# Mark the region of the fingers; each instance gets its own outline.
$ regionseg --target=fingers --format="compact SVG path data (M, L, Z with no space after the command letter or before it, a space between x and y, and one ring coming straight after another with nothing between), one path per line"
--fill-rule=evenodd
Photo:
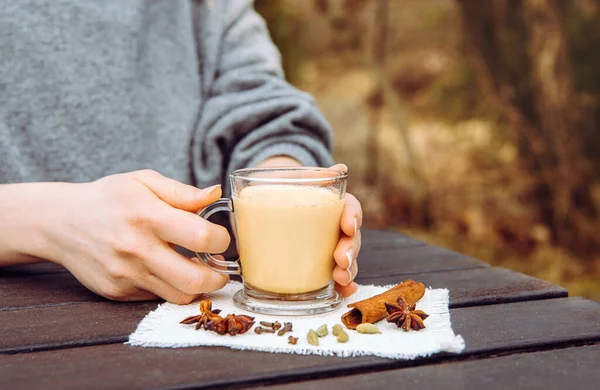
M200 209L216 201L221 195L221 189L220 185L213 186L205 189L199 189L193 186L187 185L175 180L166 177L157 172L149 170L138 171L133 173L133 177L140 181L145 185L157 196L169 205L178 209L195 212Z
M345 206L340 222L342 230L347 236L354 236L358 232L362 225L362 219L363 217L361 204L356 197L351 194L347 193L345 197ZM348 172L348 167L344 164L336 164L329 169Z
M330 167L329 169L345 172L348 172L348 168L345 164L341 164L342 163L338 164L334 164L336 165Z
M334 252L334 258L336 263L340 268L345 269L349 269L353 263L355 263L361 248L361 234L358 230L356 235L352 237L342 235Z
M347 296L354 294L356 292L357 286L353 281L358 272L358 264L356 260L359 250L360 252L361 239L360 230L355 237L342 236L334 253L334 257L337 265L334 269L333 274L333 278L336 283L336 288L342 295Z
M165 283L182 292L189 295L215 291L221 288L227 283L229 279L227 275L220 274L199 263L180 255L166 246L159 249L155 250L154 256L146 262L149 271ZM161 294L154 290L149 290L155 293L166 299L166 296Z
M345 197L345 206L341 218L340 224L343 232L348 236L354 236L358 232L362 225L362 209L359 201L351 194L347 193Z
M154 233L160 238L168 243L175 244L196 252L213 253L219 253L223 252L228 248L230 241L229 233L225 227L210 222L192 213L185 211L167 207L155 213L155 217L152 223Z
M191 303L197 298L199 294L193 294L187 293L173 286L154 275L150 274L141 282L139 287L164 299L169 302L182 305Z
M358 272L358 266L356 262L348 269L344 269L338 266L335 267L333 271L333 278L335 282L343 286L348 286L353 280L356 276Z
M268 168L287 167L302 166L302 164L297 160L291 157L285 156L276 156L268 158L255 166L258 168Z
M143 290L138 290L138 291L134 293L121 298L119 301L126 302L143 301L147 301L160 299L161 298L157 295L149 291Z
M346 286L343 286L337 283L336 282L335 289L339 292L345 297L347 297L352 295L357 292L358 286L355 282L352 282Z

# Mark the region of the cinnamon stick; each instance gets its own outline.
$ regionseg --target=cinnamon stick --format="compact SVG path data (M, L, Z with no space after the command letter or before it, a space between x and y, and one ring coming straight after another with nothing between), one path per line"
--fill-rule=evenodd
M418 283L412 280L407 280L376 296L348 305L351 310L343 315L341 319L345 326L350 329L355 329L359 324L368 322L374 323L386 317L387 313L385 305L385 302L392 303L396 303L398 297L404 298L408 305L412 305L422 298L425 292L425 287L423 283Z

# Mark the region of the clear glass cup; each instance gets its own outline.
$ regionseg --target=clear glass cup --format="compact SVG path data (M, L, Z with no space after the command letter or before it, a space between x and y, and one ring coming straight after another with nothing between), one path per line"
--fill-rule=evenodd
M347 179L347 172L325 168L301 167L286 167L282 168L256 168L237 170L230 175L232 199L223 198L199 211L198 216L207 219L216 212L225 211L233 213L233 224L240 259L233 261L220 260L207 253L196 253L198 259L212 269L220 273L241 275L244 287L233 296L234 303L240 308L259 313L283 315L304 315L321 313L333 310L341 304L342 298L335 290L332 275L335 264L333 254L341 233L340 220L344 205Z

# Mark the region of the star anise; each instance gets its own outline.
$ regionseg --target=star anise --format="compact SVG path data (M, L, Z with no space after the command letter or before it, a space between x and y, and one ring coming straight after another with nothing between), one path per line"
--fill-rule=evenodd
M211 321L204 325L204 329L214 331L221 335L228 334L232 336L245 333L253 327L254 323L254 318L246 315L241 315L229 314L224 318L216 319Z
M209 300L204 300L200 302L200 315L191 316L186 318L179 323L184 324L192 324L196 323L196 331L202 327L205 330L213 331L221 335L228 334L233 335L242 334L251 329L254 324L254 318L246 315L241 315L229 314L224 318L218 315L222 310L212 310L212 302Z
M398 327L402 327L403 331L408 331L409 329L418 330L424 329L426 327L423 321L429 315L421 310L415 310L415 304L409 306L403 298L399 297L397 301L397 305L388 303L385 303L386 309L389 315L385 319L391 323L395 323Z
M191 324L196 323L196 330L200 329L203 325L206 326L209 322L222 319L222 317L218 315L221 311L220 309L212 310L212 302L209 300L204 300L200 302L200 315L191 316L186 318L179 323L184 324Z

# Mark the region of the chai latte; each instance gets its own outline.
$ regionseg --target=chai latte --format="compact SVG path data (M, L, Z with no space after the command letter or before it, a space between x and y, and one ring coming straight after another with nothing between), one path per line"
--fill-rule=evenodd
M338 194L323 188L285 184L287 185L257 185L243 188L234 199L235 217L238 241L238 248L244 282L257 289L274 293L295 294L310 292L323 288L331 282L334 265L333 253L340 237L340 220L344 205Z

